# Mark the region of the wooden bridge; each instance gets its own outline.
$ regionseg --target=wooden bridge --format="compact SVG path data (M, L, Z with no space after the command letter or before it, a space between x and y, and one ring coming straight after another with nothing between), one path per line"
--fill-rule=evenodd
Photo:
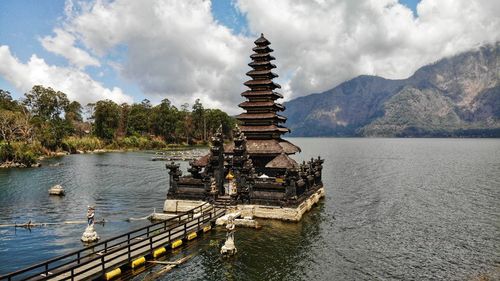
M106 240L84 248L8 274L0 276L0 280L92 280L100 278L107 280L111 279L125 269L130 268L136 268L143 265L147 259L155 259L166 253L166 249L172 249L177 247L187 240L193 239L202 233L210 230L215 220L225 214L225 208L216 207L208 203L204 204L161 222L152 224Z

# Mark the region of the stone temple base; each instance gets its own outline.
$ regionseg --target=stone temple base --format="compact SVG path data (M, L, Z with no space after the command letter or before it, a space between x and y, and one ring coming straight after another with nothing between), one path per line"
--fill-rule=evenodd
M320 188L308 198L297 207L283 207L275 206L253 205L240 205L234 206L233 211L240 212L242 217L249 217L269 219L274 219L288 221L300 221L304 213L310 210L314 204L316 204L319 200L325 196L324 188Z
M171 199L167 199L164 204L164 209L163 207L164 212L170 213L185 212L189 210L199 206L205 203L204 201L183 200Z
M310 210L314 204L315 204L326 195L323 187L319 189L297 207L282 207L276 206L254 205L250 205L248 204L232 206L229 208L229 212L237 212L241 214L241 217L247 217L282 220L287 221L300 221L304 213ZM183 212L201 205L205 201L178 200L173 199L166 199L164 206L164 212L170 213Z

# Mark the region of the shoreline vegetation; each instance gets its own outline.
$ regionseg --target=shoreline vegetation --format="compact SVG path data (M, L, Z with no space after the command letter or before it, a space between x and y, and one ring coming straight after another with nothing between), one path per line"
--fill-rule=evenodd
M193 146L204 146L220 125L226 136L231 136L231 131L236 121L226 113L218 109L205 109L198 98L190 109L189 104L183 104L179 110L166 99L162 100L160 104L153 106L147 98L140 103L129 104L125 103L119 105L110 100L103 100L88 104L84 107L75 101L69 101L65 93L37 85L24 95L24 99L14 100L9 92L0 89L0 168L40 167L39 161L45 158L72 154L138 150L164 150L181 149Z

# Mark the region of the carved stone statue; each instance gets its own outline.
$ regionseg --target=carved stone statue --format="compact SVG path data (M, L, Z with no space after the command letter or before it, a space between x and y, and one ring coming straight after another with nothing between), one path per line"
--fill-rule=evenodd
M88 224L81 238L81 241L88 243L94 242L99 240L99 237L96 232L94 228L95 208L91 206L88 206L87 215L87 222Z
M93 207L89 206L88 207L87 214L88 226L94 225L94 221L95 211Z
M221 254L226 255L233 255L237 253L237 250L234 243L234 234L235 230L234 217L230 215L228 218L226 226L227 233L227 237L225 242L221 249Z

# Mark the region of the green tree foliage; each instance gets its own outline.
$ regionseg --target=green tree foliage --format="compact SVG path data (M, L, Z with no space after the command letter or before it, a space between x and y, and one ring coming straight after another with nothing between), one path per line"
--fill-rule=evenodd
M13 112L15 111L1 109L0 112L0 137L9 144L10 144L11 141L15 140L16 137L18 132L19 124L19 112Z
M72 127L70 121L63 118L64 110L69 107L70 103L65 93L57 91L49 87L47 88L36 84L29 93L25 93L25 99L23 100L23 104L33 117L32 121L38 133L42 145L52 150L55 150L61 147L62 141L72 130Z
M128 116L128 129L127 131L128 135L146 135L150 132L152 107L149 100L145 99L141 103L132 105Z
M114 102L110 100L102 100L104 101L99 101L95 104L94 109L93 117L94 123L94 134L98 137L103 139L108 142L114 139L115 135L120 123L120 115L121 111L119 106Z
M225 135L229 136L235 123L234 119L221 110L215 109L206 109L198 98L191 108L186 102L178 109L167 99L162 100L160 104L153 106L147 98L140 103L118 105L110 100L103 100L89 104L84 108L76 101L70 101L65 93L46 87L35 85L25 96L21 102L14 100L8 91L0 90L0 162L11 161L19 161L28 166L34 163L39 155L62 149L73 153L80 149L85 151L106 148L125 148L156 149L165 147L166 143L195 143L206 142L222 124Z
M199 99L196 99L196 100L192 108L192 121L193 125L194 137L198 139L202 139L204 142L206 139L206 126L205 111L203 106Z
M130 111L130 105L129 105L126 103L122 103L120 106L120 120L118 129L116 134L118 138L119 137L125 137L127 133L128 124L128 120Z
M234 127L236 123L235 119L231 117L226 113L218 109L208 109L205 111L206 119L206 127L207 133L209 137L213 136L220 125L222 125L223 133L226 136L230 136Z
M13 100L10 92L0 89L0 110L9 110L14 111L19 109L20 107L18 103L14 100Z
M44 120L48 120L61 119L61 116L64 111L69 105L69 101L65 93L58 91L57 92L50 87L46 88L39 85L37 85L32 88L32 90L25 94L24 104L33 115Z
M76 122L81 122L83 121L82 112L82 107L80 103L76 101L73 101L68 104L64 110L65 112L65 119L69 121Z
M181 113L179 111L176 107L171 105L171 102L167 99L163 99L161 103L153 108L152 113L152 129L154 134L162 137L165 141L170 142L178 142L179 140L178 135L176 131L177 126L180 121L180 117Z

